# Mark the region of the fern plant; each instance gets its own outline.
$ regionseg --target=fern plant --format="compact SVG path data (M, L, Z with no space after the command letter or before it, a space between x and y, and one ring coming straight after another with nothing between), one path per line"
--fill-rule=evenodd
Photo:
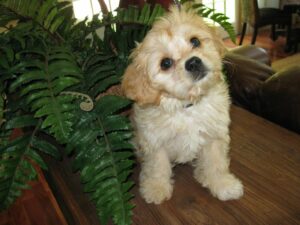
M126 225L131 224L132 207L130 190L134 183L128 179L134 166L132 147L128 140L132 137L130 122L121 112L129 107L131 102L121 96L109 96L104 93L114 85L118 85L121 77L128 63L128 57L136 42L142 40L156 18L164 14L164 10L159 4L152 7L146 4L142 9L130 5L127 9L119 9L114 17L110 12L101 18L95 16L91 22L86 20L78 22L74 19L72 6L67 2L57 2L57 0L0 0L0 161L0 209L6 209L21 195L23 189L30 188L28 182L37 178L36 166L48 169L40 153L47 154L59 160L60 154L56 147L61 145L66 153L74 156L73 169L80 172L84 191L90 194L91 199L95 204L101 223L106 224L111 220L118 225ZM225 28L234 40L234 36L227 17L201 5L192 2L191 7L196 8L201 15L212 19ZM96 30L105 26L104 38L99 38ZM11 138L16 129L22 130L16 138Z
M229 21L229 17L222 13L217 13L216 14L215 9L210 8L201 3L195 3L195 0L181 0L180 2L183 4L190 3L189 7L195 9L198 14L204 18L210 19L212 21L219 24L227 33L232 42L236 43L236 37L235 30L231 23Z

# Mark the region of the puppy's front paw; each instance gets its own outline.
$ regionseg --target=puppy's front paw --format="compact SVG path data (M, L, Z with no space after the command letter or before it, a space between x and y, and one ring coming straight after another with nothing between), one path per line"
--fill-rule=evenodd
M243 186L241 182L234 176L231 174L227 174L220 177L213 182L210 186L211 193L219 199L223 201L229 200L236 199L240 198L243 194Z
M173 184L172 186L171 182L166 181L162 181L158 179L147 179L140 184L140 193L147 203L161 204L164 200L166 200L170 199L172 194L173 188Z

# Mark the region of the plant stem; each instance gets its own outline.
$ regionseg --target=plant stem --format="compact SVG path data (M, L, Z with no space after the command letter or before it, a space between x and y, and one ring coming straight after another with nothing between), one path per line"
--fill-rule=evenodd
M99 4L101 8L101 10L104 16L108 15L109 12L106 4L104 1L105 0L98 0Z

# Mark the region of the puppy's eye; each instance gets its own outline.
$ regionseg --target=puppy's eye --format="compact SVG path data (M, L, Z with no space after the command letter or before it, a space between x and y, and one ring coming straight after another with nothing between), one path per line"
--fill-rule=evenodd
M196 48L200 46L200 44L201 44L199 39L195 37L192 37L190 40L191 45L192 43L193 48Z
M172 67L173 63L173 60L169 58L166 58L162 59L162 60L160 65L162 70L167 70Z

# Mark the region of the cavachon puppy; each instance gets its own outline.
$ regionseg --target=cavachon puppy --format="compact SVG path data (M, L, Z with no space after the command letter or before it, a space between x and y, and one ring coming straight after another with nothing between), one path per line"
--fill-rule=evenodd
M229 170L229 158L228 154L230 141L229 132L230 117L229 113L230 101L227 86L223 78L222 69L222 56L224 52L222 41L208 25L195 13L182 8L181 10L173 6L167 14L155 22L142 43L138 44L131 56L132 62L127 68L122 81L122 88L126 96L135 101L133 108L132 120L135 128L135 134L134 143L136 147L136 153L141 162L140 185L140 192L146 202L158 204L171 197L173 188L172 167L177 164L191 162L194 167L194 176L196 180L211 191L212 195L221 200L237 199L243 195L243 185Z

